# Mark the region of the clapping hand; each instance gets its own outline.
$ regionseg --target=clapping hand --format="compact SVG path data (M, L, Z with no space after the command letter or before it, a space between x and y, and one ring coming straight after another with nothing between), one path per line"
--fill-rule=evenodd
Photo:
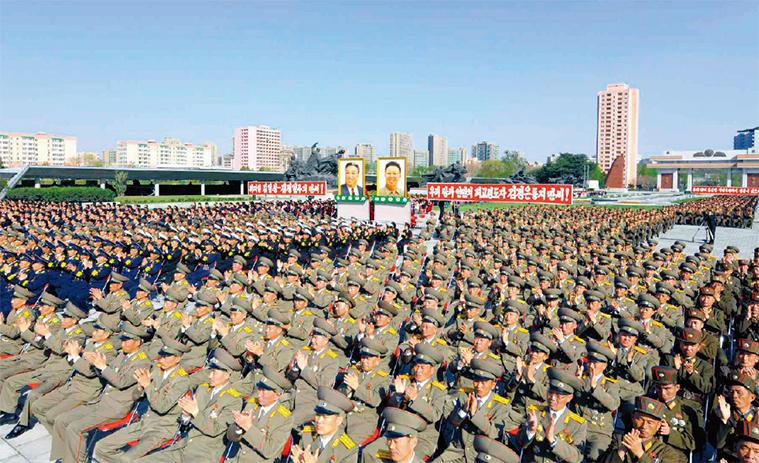
M232 411L234 419L237 426L242 430L247 432L250 427L252 426L253 418L252 414L249 412L244 412Z
M18 329L22 332L27 331L30 327L32 323L30 319L21 317L18 321L17 324Z
M51 333L50 329L49 329L48 325L40 321L39 321L35 323L35 325L34 330L36 334L44 337L50 335Z
M405 395L405 392L408 381L399 377L395 377L394 382L394 388L396 393L401 395Z
M723 395L717 396L718 407L721 419L724 424L727 424L730 416L731 411L731 407L729 403L728 403Z
M193 396L186 395L179 399L178 404L183 411L185 415L195 417L199 412L199 408L197 399Z
M296 364L301 371L308 367L308 358L302 351L298 351L295 355L295 360Z
M679 353L674 356L674 365L675 369L679 371L681 369L682 365L683 364L681 355Z
M246 340L246 347L247 351L256 356L260 356L263 355L263 347L260 341L255 341L255 342L250 339Z
M150 385L151 381L151 372L147 369L139 369L135 371L134 376L135 379L138 383L141 389L146 389Z
M345 385L352 391L354 391L358 389L359 385L359 381L358 377L355 373L351 373L346 375L345 374L344 381Z
M84 358L94 366L101 370L105 369L107 365L107 360L105 355L99 352L84 352Z
M538 421L538 417L536 411L531 408L528 414L527 428L528 433L533 434L537 433Z
M640 432L636 429L632 429L629 433L625 434L622 440L622 444L626 449L632 453L639 459L644 453L642 441L640 437Z

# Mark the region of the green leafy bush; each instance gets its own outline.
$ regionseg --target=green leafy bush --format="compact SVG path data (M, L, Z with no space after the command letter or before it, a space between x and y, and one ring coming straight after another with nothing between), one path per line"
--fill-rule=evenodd
M8 184L8 180L4 178L0 178L0 190L4 189L7 185Z
M6 199L11 200L41 201L56 202L110 202L114 200L115 194L113 191L96 187L51 187L49 188L20 188L10 189L7 194Z

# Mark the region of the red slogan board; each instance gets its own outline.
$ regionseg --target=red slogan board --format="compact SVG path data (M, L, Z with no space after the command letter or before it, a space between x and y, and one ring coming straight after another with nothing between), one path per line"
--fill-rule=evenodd
M759 188L753 187L735 187L713 186L693 186L690 191L695 194L708 194L731 195L759 195Z
M299 196L325 196L327 191L326 182L321 182L317 181L311 182L270 182L248 181L248 194L253 195L284 195Z
M573 185L519 184L472 184L450 183L428 183L427 188L428 200L473 201L502 202L535 203L546 204L569 205L573 202Z

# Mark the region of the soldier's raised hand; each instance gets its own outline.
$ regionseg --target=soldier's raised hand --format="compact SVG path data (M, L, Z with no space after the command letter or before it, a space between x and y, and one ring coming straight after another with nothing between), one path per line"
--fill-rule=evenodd
M536 411L530 408L527 418L527 429L528 433L533 434L537 433L538 421L538 417Z
M726 425L730 417L731 409L730 404L728 403L723 395L717 395L717 401L721 420Z
M248 412L244 412L232 411L234 419L237 426L243 430L247 432L250 427L252 426L253 418L252 414Z
M394 382L394 388L397 394L404 395L405 395L406 386L408 381L399 377L395 377Z

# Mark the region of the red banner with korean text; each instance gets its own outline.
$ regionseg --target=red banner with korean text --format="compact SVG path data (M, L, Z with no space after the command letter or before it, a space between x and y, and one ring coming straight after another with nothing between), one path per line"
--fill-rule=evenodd
M325 196L327 191L326 182L313 181L313 182L306 181L300 182L270 182L248 181L248 195L269 195L292 196Z
M730 195L759 195L759 188L755 187L735 187L713 186L693 186L690 191L695 194L707 194Z
M429 200L507 202L566 205L573 204L573 185L527 184L473 184L451 183L427 183L427 194Z

